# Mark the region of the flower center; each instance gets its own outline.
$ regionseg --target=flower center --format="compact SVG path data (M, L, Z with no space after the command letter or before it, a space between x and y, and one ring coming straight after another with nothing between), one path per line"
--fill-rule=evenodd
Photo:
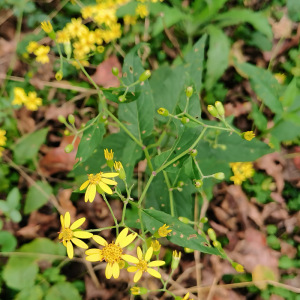
M91 184L97 184L100 180L101 182L101 176L102 172L98 173L96 175L92 174L90 174L88 175L88 179Z
M147 262L144 260L140 260L138 264L135 266L139 269L137 270L140 270L144 272L148 271L147 270Z
M102 249L102 254L105 261L111 264L115 263L113 262L118 262L121 260L121 256L123 252L122 248L113 242L109 244Z
M67 228L65 228L64 230L63 228L62 235L62 239L67 241L71 240L71 239L73 236L73 231L71 229Z

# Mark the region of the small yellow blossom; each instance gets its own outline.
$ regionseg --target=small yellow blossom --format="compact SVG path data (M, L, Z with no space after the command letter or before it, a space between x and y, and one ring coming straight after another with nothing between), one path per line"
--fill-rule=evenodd
M114 167L115 171L116 171L120 174L118 175L121 180L125 180L126 178L126 174L122 164L120 161L116 161L114 164Z
M41 46L36 42L35 41L31 41L26 48L26 49L28 53L32 53L39 47Z
M38 107L42 105L42 99L38 97L36 92L29 92L27 98L26 96L26 101L24 103L27 109L32 111L36 111L38 108Z
M57 32L56 37L56 41L59 43L66 43L70 41L70 35L68 31L66 30L61 30Z
M235 270L240 273L244 273L245 271L244 272L244 267L242 265L238 264L235 266Z
M107 178L112 178L117 176L120 174L116 173L106 173L100 172L96 174L89 174L88 176L88 180L83 183L80 187L80 191L85 189L86 187L87 189L85 193L85 202L89 201L93 203L96 194L96 190L100 193L104 193L111 194L113 193L111 189L108 185L117 185L117 182Z
M70 23L67 24L65 28L66 32L68 33L71 38L79 37L85 35L89 30L83 23L82 25L82 20L81 18L75 19L77 18L72 18Z
M81 218L76 221L71 225L70 224L70 213L66 211L65 216L60 215L60 219L62 228L60 233L59 234L59 239L61 239L63 243L63 244L67 249L67 253L69 258L72 259L74 255L73 243L77 246L81 248L86 249L88 248L88 245L84 242L79 239L85 239L90 238L94 235L92 233L80 230L77 229L85 222L86 218Z
M139 18L144 18L148 16L149 13L146 5L142 4L138 4L138 6L137 6L135 11L136 15L138 15L141 17Z
M286 79L286 75L281 73L278 73L274 74L275 79L279 82L278 83L282 84L284 83Z
M112 152L112 148L109 152L108 149L104 149L104 155L106 160L113 160L114 152Z
M181 258L181 254L180 250L178 253L175 249L172 254L172 258L171 267L174 271L177 268L180 262Z
M123 248L127 247L135 239L137 235L136 233L132 233L128 235L128 228L124 228L117 237L115 242L108 243L105 239L98 235L94 235L93 238L99 245L103 246L102 250L95 248L90 249L85 252L87 256L85 260L93 262L102 261L108 262L105 271L105 275L108 280L113 276L114 278L118 278L120 273L120 268L119 264L122 259L128 262L135 262L136 258L134 256L123 254Z
M23 88L17 87L15 87L13 91L14 93L14 98L12 102L13 105L21 105L25 103L26 103L27 99L27 96Z
M253 131L246 131L248 132L244 132L243 135L243 136L245 140L250 141L255 137L255 135Z
M169 226L168 226L165 224L158 229L158 233L160 237L166 237L172 230L167 228L171 227Z
M6 131L1 129L0 130L0 146L4 146L6 145L6 141L7 139L5 135L6 135Z
M44 21L42 22L41 23L41 28L47 33L49 33L53 31L53 28L50 22L51 21Z
M36 61L41 63L44 64L49 62L49 59L48 54L50 50L50 47L48 46L40 46L33 52L36 56Z
M125 15L123 19L124 19L124 24L127 25L135 25L137 20L136 16L126 15Z
M230 168L231 166L234 175L230 177L230 180L234 182L235 185L241 185L243 181L244 181L249 178L250 178L254 175L254 171L253 164L250 162L237 162L233 163L230 163Z
M151 247L153 248L154 252L158 252L160 250L161 246L161 245L158 240L155 240L151 242Z
M131 266L126 270L129 272L136 272L136 273L133 279L135 283L139 281L142 276L144 272L146 272L153 276L157 278L161 278L161 274L157 271L151 268L153 267L157 267L161 266L165 264L165 262L160 260L150 262L153 252L153 248L149 247L144 257L140 247L137 247L137 258L134 257L134 260L130 261L130 262L135 264L135 266Z

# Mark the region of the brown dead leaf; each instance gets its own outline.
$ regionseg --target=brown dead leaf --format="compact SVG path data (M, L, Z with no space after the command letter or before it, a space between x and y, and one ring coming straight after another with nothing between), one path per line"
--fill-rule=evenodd
M252 106L250 102L245 102L243 103L237 102L233 104L231 103L227 103L224 105L225 111L225 116L229 116L234 115L232 116L238 117L242 115L249 114L250 111L251 113L252 107Z
M74 148L72 152L66 153L64 149L67 145L72 143L73 139L73 136L64 136L59 147L54 148L50 149L48 153L39 161L39 165L40 169L44 175L48 176L60 172L67 172L72 170L75 163L75 161L77 150L80 140L81 139L77 138L74 144Z
M276 183L277 188L277 192L280 194L282 193L284 186L283 171L283 167L285 163L281 156L280 156L278 152L274 152L266 155L257 160L256 166L260 169L263 169L269 176L273 177Z
M98 65L98 66L95 73L91 76L94 81L99 85L103 86L104 88L115 87L119 87L120 84L118 79L117 78L117 77L112 74L112 69L113 67L117 67L119 71L120 74L122 70L121 65L118 59L115 55L112 55L104 61Z
M56 121L58 116L61 115L65 117L65 118L70 114L74 113L75 107L75 106L73 102L65 102L62 106L58 107L55 105L50 105L47 109L44 116L46 120L54 120Z
M2 38L0 38L0 58L1 62L0 67L0 73L2 74L6 74L10 64L11 59L14 54L16 46L16 42L17 41L13 40L8 41Z
M283 221L289 218L289 216L287 210L284 208L283 208L281 204L276 202L272 202L264 205L263 208L262 214L261 216L263 220L269 219L268 220L273 222L271 223L278 221Z
M300 148L299 146L295 146L294 148L294 152L297 153L299 153L299 156L295 157L294 157L293 161L297 169L300 170Z
M283 15L279 22L272 22L272 27L275 39L288 38L290 38L292 33L293 25L292 21L286 16L288 15Z
M67 212L67 211L69 212L71 216L71 220L75 220L76 213L76 209L70 199L72 193L72 189L60 189L58 193L58 200L60 205L63 210L63 211Z
M17 126L20 132L23 134L34 132L36 128L36 124L34 120L31 116L32 116L32 112L28 110L24 107L23 107L18 110L15 110L15 115L17 122Z

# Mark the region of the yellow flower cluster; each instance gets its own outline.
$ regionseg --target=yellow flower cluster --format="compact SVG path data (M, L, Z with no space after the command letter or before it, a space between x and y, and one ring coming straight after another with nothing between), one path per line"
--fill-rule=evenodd
M245 140L250 141L255 137L255 135L253 131L246 131L248 132L244 132L243 135L243 136Z
M41 63L44 64L49 62L49 59L48 54L50 50L50 47L41 45L34 41L31 41L28 45L26 49L28 53L33 54L36 56L36 61Z
M13 105L22 105L24 104L28 110L35 111L39 108L38 107L42 105L42 99L38 97L36 92L29 92L28 95L25 93L24 89L19 87L15 87L14 90L14 98L12 102Z
M253 164L250 162L236 162L234 163L230 163L230 167L231 167L234 174L234 175L230 177L230 180L234 182L235 185L241 185L243 181L244 181L249 178L250 178L254 175L254 171Z
M3 152L5 149L1 146L5 146L6 145L6 141L7 139L5 135L6 135L6 131L1 129L0 130L0 157L2 157L3 153Z

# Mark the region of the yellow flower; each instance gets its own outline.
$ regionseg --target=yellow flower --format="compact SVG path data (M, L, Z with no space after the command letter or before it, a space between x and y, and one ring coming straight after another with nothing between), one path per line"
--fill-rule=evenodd
M44 21L42 22L41 23L41 28L47 33L49 33L53 31L53 28L50 22L51 21Z
M117 185L117 182L107 178L112 178L117 176L120 174L116 173L106 173L100 172L96 174L89 174L88 176L88 180L83 183L80 187L80 191L86 188L87 186L87 189L85 195L85 202L89 201L93 203L96 194L96 190L100 193L104 193L111 194L113 193L111 189L108 185Z
M275 79L279 82L278 83L282 84L284 83L286 79L286 75L281 73L278 73L274 74Z
M112 148L109 153L108 149L104 149L104 155L106 160L113 160L114 152L112 152Z
M59 234L59 239L61 239L63 243L63 244L67 249L67 253L69 258L72 259L74 255L73 243L77 246L81 248L86 249L88 248L88 245L84 242L79 239L85 239L90 238L94 235L92 233L80 230L78 230L78 226L79 227L84 223L86 219L85 218L81 218L76 221L70 226L70 213L66 212L64 218L61 214L60 218L62 229L60 233Z
M83 24L82 25L82 20L81 18L75 19L77 18L72 18L70 23L67 24L65 28L65 29L68 33L71 38L73 38L81 36L85 34L89 31L87 27Z
M131 293L131 294L135 295L139 295L140 293L140 287L133 287L130 289Z
M158 252L160 250L161 246L161 245L158 240L155 240L151 242L151 247L153 248L154 252Z
M194 299L189 299L189 292L182 298L180 299L185 300L192 300Z
M255 137L255 135L253 131L248 131L244 133L243 132L243 136L245 140L250 141Z
M31 41L26 48L27 52L32 53L40 46L37 42L33 41Z
M234 174L234 175L230 177L230 180L234 182L234 184L239 185L241 185L243 181L244 181L249 178L251 178L254 174L253 164L250 162L236 162L234 163L230 163L230 167L231 167Z
M138 4L138 6L137 6L135 11L136 15L139 15L141 19L142 18L146 18L144 17L148 16L149 13L146 5L142 4Z
M153 267L157 267L161 266L165 264L165 262L160 260L150 262L153 252L153 248L149 247L144 258L142 251L140 247L137 247L137 254L138 258L133 257L135 258L133 259L135 260L129 261L135 264L135 266L131 266L126 270L129 272L136 272L134 279L133 279L135 283L139 281L142 276L144 272L148 272L151 275L157 278L161 278L161 274L157 271L151 268Z
M27 97L25 102L24 103L27 109L32 111L36 111L38 108L38 107L42 105L42 99L38 97L36 92L29 92Z
M14 93L14 98L12 102L13 105L20 105L24 104L27 100L27 96L23 88L17 87L15 87L13 91Z
M136 16L126 15L125 15L123 19L124 19L124 24L127 25L135 25L136 23Z
M41 63L44 64L49 62L49 59L48 54L50 50L50 47L48 46L40 46L33 52L36 56L36 61Z
M119 173L119 177L121 180L125 180L126 179L126 175L125 171L121 162L119 160L117 163L117 160L114 164L114 169Z
M70 41L70 36L68 31L64 29L65 30L61 30L57 32L56 37L56 41L59 43L66 43Z
M240 273L244 273L245 271L244 272L244 267L242 265L238 264L235 266L235 270Z
M6 145L6 141L7 139L5 135L6 135L6 131L1 129L0 130L0 146L4 146Z
M165 224L158 229L158 233L160 237L166 237L172 230L167 228L171 227L169 226L168 226Z
M120 268L119 263L123 260L130 262L136 261L136 258L130 255L123 254L123 248L128 246L135 239L137 235L136 233L127 235L128 233L128 228L124 228L117 237L115 242L108 243L105 239L100 236L93 236L94 240L104 248L100 249L102 250L94 248L90 249L85 252L87 256L86 259L88 261L95 262L104 260L107 264L105 271L105 275L108 280L113 276L114 278L118 278L120 273Z

